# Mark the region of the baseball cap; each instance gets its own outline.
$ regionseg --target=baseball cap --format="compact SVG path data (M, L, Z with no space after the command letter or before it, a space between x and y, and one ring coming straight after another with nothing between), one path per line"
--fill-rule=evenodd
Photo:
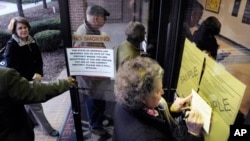
M102 7L98 5L91 5L87 7L87 9L86 13L89 15L101 16L105 17L110 15L110 14L107 10Z

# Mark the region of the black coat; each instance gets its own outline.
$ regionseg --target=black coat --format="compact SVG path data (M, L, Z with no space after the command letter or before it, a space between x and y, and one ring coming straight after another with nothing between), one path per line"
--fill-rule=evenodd
M175 141L171 131L170 126L165 120L159 118L153 117L149 115L145 112L141 110L137 111L130 110L125 108L118 104L117 103L115 107L114 118L114 128L113 141ZM184 140L187 141L201 141L204 139L201 137L195 137L188 133L184 136L186 136Z
M214 33L213 35L212 30L204 26L200 26L200 28L196 31L195 31L193 36L193 40L198 48L201 50L205 50L209 52L210 52L211 56L216 60L217 55L217 51L219 47L219 46L216 39Z
M12 38L7 42L7 52L6 56L7 62L7 67L16 69L20 74L30 81L31 81L33 76L34 76L34 73L38 73L42 75L43 75L43 63L41 53L39 49L39 48L35 42L28 45L25 45L20 47L16 41Z

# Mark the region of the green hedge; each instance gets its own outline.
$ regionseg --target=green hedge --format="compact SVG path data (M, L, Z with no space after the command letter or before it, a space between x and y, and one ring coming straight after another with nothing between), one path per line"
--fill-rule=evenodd
M44 30L46 31L39 32L34 35L34 37L41 51L43 51L47 52L56 50L60 47L62 40L61 34L60 30Z
M31 27L30 34L32 36L33 36L37 33L45 30L60 30L61 26L60 22L61 24L60 18L55 18L57 19L47 19L38 21L30 22Z

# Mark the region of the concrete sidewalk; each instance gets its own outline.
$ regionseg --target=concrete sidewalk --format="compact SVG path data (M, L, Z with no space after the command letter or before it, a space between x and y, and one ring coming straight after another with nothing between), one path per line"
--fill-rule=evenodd
M44 103L42 103L44 112L48 120L53 127L61 133L65 121L67 117L68 111L71 106L71 100L69 91L67 91L62 94ZM49 136L43 134L37 126L34 130L35 132L35 141L56 141L57 139L57 137L53 137ZM66 68L62 70L62 71L57 78L58 79L62 79L67 78L67 72Z
M0 1L0 16L3 15L11 13L17 12L17 4L8 2ZM38 6L43 4L43 2L41 1L37 2L36 4L34 3L26 4L22 4L23 10L33 7ZM46 0L47 2L51 2L51 0Z

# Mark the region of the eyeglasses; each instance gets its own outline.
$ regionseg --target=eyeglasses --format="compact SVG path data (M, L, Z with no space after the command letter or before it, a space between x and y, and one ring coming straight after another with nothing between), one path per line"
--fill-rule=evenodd
M19 27L15 30L27 30L29 28L26 26L22 26L24 27Z

